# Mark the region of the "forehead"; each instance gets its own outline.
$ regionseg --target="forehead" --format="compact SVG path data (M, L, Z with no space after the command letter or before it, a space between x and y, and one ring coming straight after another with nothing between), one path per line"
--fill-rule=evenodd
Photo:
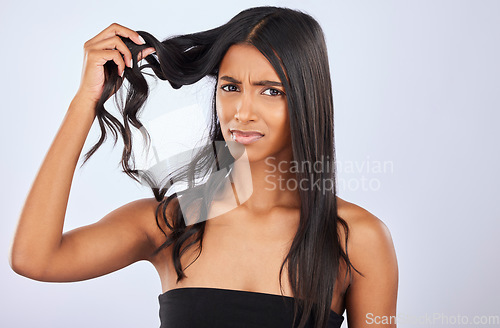
M219 76L228 75L235 78L240 77L240 78L249 77L279 81L279 77L270 63L264 55L256 48L252 45L246 44L237 44L231 46L226 53L221 62L219 69Z

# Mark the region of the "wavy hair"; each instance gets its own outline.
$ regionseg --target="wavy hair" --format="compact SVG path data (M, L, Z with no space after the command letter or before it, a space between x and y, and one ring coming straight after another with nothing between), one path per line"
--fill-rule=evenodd
M178 205L174 207L171 225L167 217L166 209L169 203L180 196L193 201L198 200L200 217L206 215L213 193L199 200L199 189L194 188L194 177L199 176L213 176L215 172L212 161L215 141L224 141L215 106L215 89L212 101L212 110L208 144L198 152L190 163L159 181L146 172L135 169L130 124L139 129L143 127L138 117L148 96L149 88L143 70L149 67L157 78L168 81L174 89L195 83L205 77L217 79L219 66L229 47L235 44L251 44L266 57L282 81L287 99L292 138L293 158L299 163L313 163L329 159L335 162L333 98L326 44L321 27L310 15L291 9L265 6L244 10L222 26L202 32L171 37L161 42L145 31L137 31L147 42L143 45L138 45L123 37L134 58L146 47L155 47L156 53L145 57L147 63L140 66L136 63L125 71L124 79L128 80L129 86L124 105L119 106L124 124L104 109L104 103L122 83L115 64L111 61L105 64L106 80L102 95L96 107L96 113L102 134L97 143L86 153L83 165L102 144L106 138L106 129L110 130L116 142L118 134L123 138L124 145L121 163L124 172L136 181L146 181L150 186L157 201L156 222L166 238L165 242L156 250L155 254L173 244L172 256L178 282L185 277L180 258L187 249L199 242L198 248L201 255L205 221L186 226L183 214ZM337 214L336 189L336 172L334 168L320 172L297 172L298 181L333 181L333 193L322 190L299 190L301 202L299 226L289 251L280 268L279 281L281 286L284 265L288 262L288 277L295 300L294 326L299 307L303 314L297 327L304 328L309 316L314 315L315 327L326 328L335 285L337 281L341 261L347 264L346 277L352 274L351 267L357 271L352 265L347 254L348 224ZM174 191L169 197L165 196L173 185L172 181L186 181L191 188L183 194ZM228 159L220 163L219 169L228 168L232 161L226 147L219 151L222 158ZM215 178L204 190L217 190L223 183ZM344 228L346 252L342 249L339 229ZM168 234L160 227L159 220L163 220L170 230ZM191 237L196 237L190 244L182 246Z

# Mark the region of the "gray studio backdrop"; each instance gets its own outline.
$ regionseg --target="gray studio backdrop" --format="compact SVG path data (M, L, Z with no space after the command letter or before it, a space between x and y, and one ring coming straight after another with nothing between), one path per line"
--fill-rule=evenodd
M287 6L304 10L318 19L324 29L328 43L334 92L336 145L339 164L339 196L365 208L384 221L391 231L398 258L400 275L398 305L399 324L403 327L451 327L468 320L482 320L485 327L489 316L500 316L500 267L498 259L500 218L499 197L499 131L500 51L498 45L500 34L500 1L417 0L411 1L246 1L150 1L143 4L137 1L4 1L0 13L2 79L0 83L2 115L0 168L2 172L0 238L1 327L159 327L157 296L161 293L160 281L151 263L139 262L112 274L78 283L42 283L19 276L10 269L7 259L8 250L22 204L47 150L79 85L83 57L82 44L114 21L136 30L146 30L161 39L174 34L193 32L219 26L244 8L267 4ZM120 144L113 151L109 140L83 168L75 172L64 231L95 222L112 210L135 199L153 196L148 189L134 182L119 170ZM149 118L206 100L203 86L172 93L167 84L159 81L143 117ZM89 150L98 137L99 126L95 123L83 151ZM184 139L194 130L186 126Z

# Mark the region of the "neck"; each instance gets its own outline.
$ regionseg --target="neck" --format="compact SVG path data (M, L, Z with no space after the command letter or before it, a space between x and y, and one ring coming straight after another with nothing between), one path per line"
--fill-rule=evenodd
M239 205L244 207L249 211L257 215L270 213L276 207L300 208L300 202L299 191L297 187L296 175L290 172L290 167L292 156L283 156L279 159L275 157L269 157L263 160L250 162L242 155L235 163L230 176L231 184Z

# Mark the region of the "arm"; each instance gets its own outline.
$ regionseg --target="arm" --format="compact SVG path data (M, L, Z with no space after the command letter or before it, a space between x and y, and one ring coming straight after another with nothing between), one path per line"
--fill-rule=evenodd
M57 248L52 252L45 255L41 251L39 237L29 243L31 248L25 248L23 256L24 262L20 261L21 249L13 245L12 249L17 251L11 253L11 267L19 274L39 281L56 282L66 282L86 280L107 274L125 267L140 260L151 260L151 255L156 248L152 239L152 229L156 229L155 213L158 202L152 197L131 202L113 211L97 222L92 224L74 229L64 233Z
M353 270L353 275L351 283L346 292L346 305L348 324L350 328L378 327L391 328L396 327L396 309L398 285L398 264L390 232L383 222L364 209L358 207L352 217L348 244L349 258L356 269L362 273L364 277Z
M34 279L48 281L70 281L86 279L107 273L148 256L151 246L145 234L146 229L145 220L150 217L152 203L147 201L138 201L125 206L111 213L97 223L62 234L67 204L74 172L83 146L95 117L95 106L101 94L104 81L104 72L103 65L109 60L113 60L121 73L125 68L125 62L132 60L130 51L116 34L128 37L137 43L141 42L137 33L119 25L113 24L85 44L85 59L81 85L70 105L64 119L32 185L21 212L10 250L9 261L13 270L20 274Z

